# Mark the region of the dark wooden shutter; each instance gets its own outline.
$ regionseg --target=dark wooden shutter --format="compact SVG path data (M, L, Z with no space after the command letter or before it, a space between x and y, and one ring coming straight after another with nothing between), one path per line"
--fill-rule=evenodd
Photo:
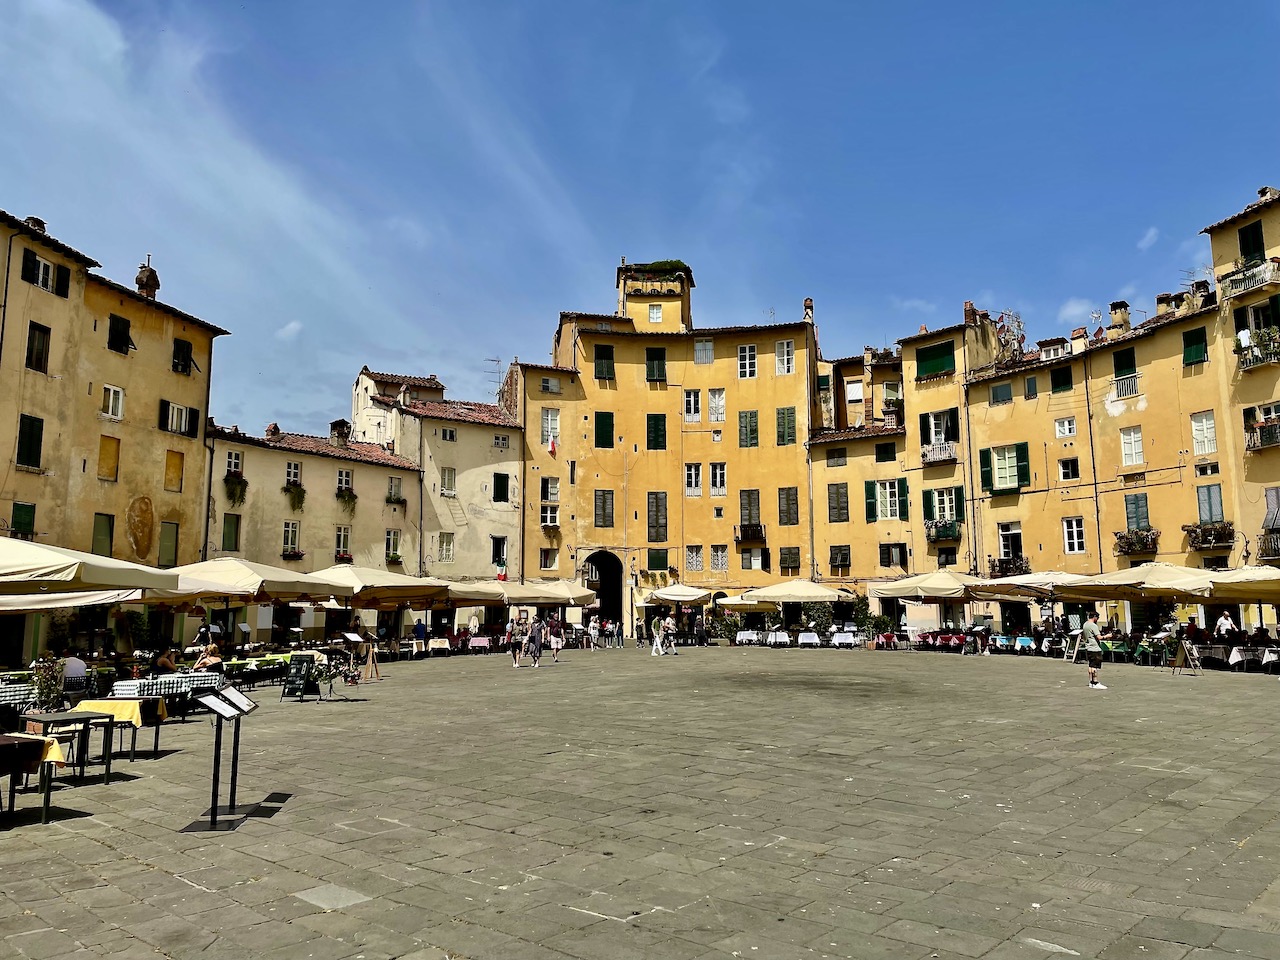
M165 431L169 431L170 402L166 400L162 399L159 404L159 418L158 425L161 430Z
M947 412L944 429L944 436L947 441L955 442L959 440L959 409L958 408L950 408Z
M755 522L751 519L750 498L750 491L744 489L740 491L740 523L744 525Z
M24 414L20 416L17 449L17 463L23 466L40 469L42 462L43 419Z
M647 419L647 448L651 450L666 450L666 419L664 414L648 414Z
M594 346L595 378L605 380L614 380L614 350L612 345L598 344Z
M594 493L594 516L593 521L595 527L600 528L605 527L604 518L604 491L596 490Z
M649 492L647 496L648 500L648 538L650 542L665 542L667 538L667 513L666 494L659 492Z
M875 481L865 481L864 486L866 517L867 523L873 523L878 520L877 497L877 487Z
M922 446L930 443L932 439L931 434L931 420L930 415L926 413L919 414L919 428Z
M771 569L771 550L767 547L761 548L761 569L765 572L769 572Z
M65 299L69 297L70 269L64 265L55 265L54 290L55 295Z
M1268 302L1270 309L1270 325L1274 327L1280 326L1280 295L1269 297Z
M1238 233L1239 246L1241 257L1247 264L1260 262L1265 259L1265 243L1263 234L1262 221L1258 220L1239 228Z
M892 558L890 545L886 544L879 544L879 566L884 567L892 566Z
M1020 443L1015 445L1016 458L1017 462L1017 483L1019 487L1029 486L1031 481L1029 458L1029 443Z
M954 488L955 496L955 519L962 522L965 518L965 495L963 486L958 486Z
M12 505L11 520L11 530L20 533L35 533L35 527L36 505L16 502Z
M787 421L786 412L787 408L776 408L776 427L777 445L787 445Z
M926 521L931 521L935 519L934 495L933 490L924 490L922 493L922 518Z
M1131 347L1118 350L1113 353L1113 368L1114 376L1119 377L1128 376L1137 372L1135 350Z
M494 489L493 498L494 502L509 502L509 475L505 473L494 473Z
M979 450L980 472L980 486L983 491L990 492L993 488L992 454L990 448L983 448Z
M1233 310L1234 332L1238 334L1249 328L1248 307L1238 307Z
M743 448L750 446L749 440L748 413L745 411L739 411L739 446Z
M34 250L24 247L21 270L21 279L26 282L34 284L38 284L39 280L39 268L37 255Z
M897 487L899 520L906 521L909 519L909 501L908 484L905 477L899 477Z
M190 407L187 409L186 436L195 438L199 436L200 422L200 411L198 408Z
M614 423L612 411L597 411L595 415L595 439L594 444L596 448L612 448L614 444Z

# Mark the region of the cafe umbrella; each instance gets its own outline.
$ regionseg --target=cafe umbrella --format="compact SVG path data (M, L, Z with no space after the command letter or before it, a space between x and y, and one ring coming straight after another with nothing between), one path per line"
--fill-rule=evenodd
M103 556L11 538L0 539L0 594L39 594L115 590L177 588L179 576L172 570L165 570Z

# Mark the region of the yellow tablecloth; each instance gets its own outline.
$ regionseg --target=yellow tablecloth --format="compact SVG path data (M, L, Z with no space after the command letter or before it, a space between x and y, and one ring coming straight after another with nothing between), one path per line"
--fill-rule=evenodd
M110 713L117 722L127 722L138 728L143 727L142 705L140 700L117 699L82 700L74 710L80 712ZM164 721L167 717L163 698L157 706L159 720Z
M59 766L65 765L65 758L60 743L54 738L32 734L12 733L8 736L41 741L44 743L44 752L41 758L41 762L51 762Z

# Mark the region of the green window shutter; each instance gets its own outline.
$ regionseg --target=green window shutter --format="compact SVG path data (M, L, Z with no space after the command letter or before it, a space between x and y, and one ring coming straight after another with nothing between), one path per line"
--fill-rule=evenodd
M92 542L91 550L95 555L108 556L112 555L113 539L114 516L105 514L95 514L94 519Z
M945 423L944 436L947 441L958 442L959 438L959 408L950 408L947 412Z
M795 445L797 437L796 430L796 407L785 407L786 415L787 445Z
M1038 395L1038 389L1037 378L1034 376L1029 376L1025 378L1024 387L1024 399L1035 399Z
M908 484L905 476L898 478L898 497L899 519L903 521L909 520L909 503Z
M1019 487L1029 486L1031 481L1029 458L1029 443L1020 443L1015 445L1015 449L1017 462L1017 482Z
M608 411L596 411L595 416L595 448L614 448L614 424L613 413Z
M751 504L750 491L746 490L740 490L740 523L745 525L753 522L751 519Z
M930 432L930 415L926 413L919 414L919 428L921 443L925 444L929 443L931 439Z
M983 448L979 450L980 474L980 483L981 489L985 492L990 492L993 488L993 478L992 455L990 448Z
M14 502L12 506L11 517L11 530L20 533L34 533L35 527L36 504Z
M43 419L23 414L20 414L16 461L20 465L39 469L42 465Z
M876 481L864 481L864 488L866 511L866 521L869 523L877 522L878 518Z
M1233 311L1234 332L1238 334L1249 328L1248 307L1237 307Z
M1051 392L1056 393L1070 391L1073 386L1073 375L1071 366L1065 366L1052 369L1050 373Z
M777 445L781 446L787 444L786 408L777 408L776 413L776 431Z
M666 419L664 414L648 414L646 423L647 427L647 449L654 450L666 450Z
M665 357L665 348L646 348L646 379L650 382L665 382L666 378Z
M747 411L739 411L739 447L745 448L750 446L749 437L749 420Z
M963 486L958 486L954 488L955 498L955 519L962 522L965 518L965 495Z
M1270 326L1280 326L1280 295L1269 297L1268 302L1270 309Z
M941 374L955 372L955 353L954 340L916 349L916 375L917 379Z
M1207 337L1206 328L1200 327L1183 333L1183 364L1188 365L1207 361Z
M1199 523L1219 523L1223 521L1223 515L1221 489L1219 484L1201 486L1197 488Z
M830 390L830 375L823 374L818 376L817 381L817 389L820 391ZM798 553L798 548L796 548L796 549Z
M1241 258L1248 264L1260 262L1265 258L1265 243L1263 234L1262 221L1258 220L1239 228L1238 235Z
M1125 498L1126 522L1128 530L1148 529L1150 526L1146 494L1127 494Z
M934 495L932 490L924 490L922 493L922 518L926 521L931 521L935 519L934 500Z
M1114 376L1119 377L1132 375L1137 372L1135 350L1131 347L1115 351L1113 355L1113 368Z
M598 344L594 347L595 378L603 380L611 380L615 379L614 362L614 349L612 345Z

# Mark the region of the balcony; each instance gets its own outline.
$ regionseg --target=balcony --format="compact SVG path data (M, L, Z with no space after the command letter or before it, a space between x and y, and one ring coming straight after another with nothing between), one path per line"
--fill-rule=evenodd
M1238 358L1239 369L1243 371L1270 364L1280 362L1280 330L1270 327L1252 333L1250 345L1246 347L1241 344L1235 348Z
M1118 376L1113 379L1113 399L1125 399L1138 396L1140 392L1138 383L1140 374L1134 373L1122 376Z
M1280 446L1280 422L1264 422L1255 424L1247 429L1245 437L1246 441L1246 451L1254 451L1276 446Z
M1115 531L1114 535L1116 539L1116 554L1124 556L1150 554L1156 554L1158 550L1160 531L1148 527L1133 530Z
M957 541L961 539L962 521L951 519L953 520L939 520L925 521L926 540L930 543Z
M1028 557L1022 556L1004 558L989 558L989 577L993 579L1028 574L1032 572Z
M750 542L763 542L765 539L765 525L761 524L742 524L734 526L734 540L739 543Z
M956 461L957 457L956 449L957 445L955 441L936 441L921 447L921 460L924 465L937 464Z
M1257 543L1259 560L1280 560L1280 533L1270 532L1264 532L1258 535Z
M1272 284L1280 283L1280 262L1273 259L1251 265L1224 275L1219 281L1219 289L1227 300L1250 292Z
M1189 547L1193 550L1213 550L1230 549L1234 542L1235 532L1233 523L1229 521L1202 523L1183 525L1182 530L1188 534Z

